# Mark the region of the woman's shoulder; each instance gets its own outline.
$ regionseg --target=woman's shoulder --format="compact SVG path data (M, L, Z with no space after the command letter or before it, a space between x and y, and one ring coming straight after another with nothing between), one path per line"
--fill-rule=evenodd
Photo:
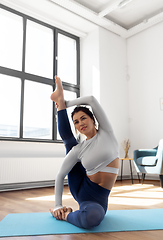
M74 150L75 154L79 154L82 150L86 148L89 143L90 142L85 140L87 139L82 140L81 142L77 142L79 143L73 147L73 152Z
M80 149L81 149L84 144L85 140L81 142L77 142L79 143L73 147L74 151L76 151Z

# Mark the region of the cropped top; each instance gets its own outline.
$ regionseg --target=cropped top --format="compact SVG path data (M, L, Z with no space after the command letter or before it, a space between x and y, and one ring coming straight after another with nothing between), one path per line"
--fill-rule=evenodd
M92 175L98 172L108 172L118 174L118 168L105 167L115 159L118 158L118 144L114 134L113 130L109 121L105 113L100 105L96 99L92 95L87 97L83 97L75 99L76 100L66 101L66 108L76 105L90 105L97 121L99 125L98 130L95 136L76 145L71 150L66 156L60 169L57 175L55 185L55 209L62 207L62 200L63 184L65 176L69 173L75 164L80 161L86 170L87 175Z

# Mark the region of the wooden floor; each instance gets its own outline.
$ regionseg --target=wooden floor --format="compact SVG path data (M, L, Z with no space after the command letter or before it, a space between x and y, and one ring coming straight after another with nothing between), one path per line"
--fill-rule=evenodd
M131 180L124 180L122 181L117 181L110 195L109 200L109 208L107 209L113 210L134 209L163 208L163 190L160 186L159 181L150 181L146 180L142 186L136 179L132 185ZM51 187L47 188L33 189L26 190L5 192L0 192L0 220L2 220L7 214L12 213L40 212L47 212L50 208L54 206L54 189ZM37 236L27 237L22 237L0 238L0 240L8 239L15 240L55 240L59 239L64 240L83 240L87 239L92 240L101 240L105 239L114 240L139 240L143 239L154 240L163 240L163 230L158 230L156 231L148 231L126 232L105 233L87 234L54 235ZM71 196L67 186L64 186L64 197L63 204L67 206L71 206L75 211L78 206Z

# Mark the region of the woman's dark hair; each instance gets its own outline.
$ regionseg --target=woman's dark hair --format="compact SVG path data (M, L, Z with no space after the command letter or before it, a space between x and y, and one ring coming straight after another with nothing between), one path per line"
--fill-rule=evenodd
M95 119L93 114L87 107L81 106L77 106L73 111L71 114L72 119L73 121L73 118L74 114L79 112L80 111L85 112L83 113L87 114L93 121L95 125Z

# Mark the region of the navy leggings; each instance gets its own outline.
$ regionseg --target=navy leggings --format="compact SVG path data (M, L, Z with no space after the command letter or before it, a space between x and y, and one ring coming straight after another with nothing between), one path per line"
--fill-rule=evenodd
M79 161L71 170L68 175L68 182L70 191L74 198L79 204L79 210L68 214L67 221L72 224L79 227L88 229L99 225L103 219L107 210L108 202L108 198L110 191L104 188L93 182L87 177L85 169ZM59 133L65 145L66 149L67 154L72 148L74 146L78 144L72 132L67 114L67 110L65 109L58 112L58 127Z

